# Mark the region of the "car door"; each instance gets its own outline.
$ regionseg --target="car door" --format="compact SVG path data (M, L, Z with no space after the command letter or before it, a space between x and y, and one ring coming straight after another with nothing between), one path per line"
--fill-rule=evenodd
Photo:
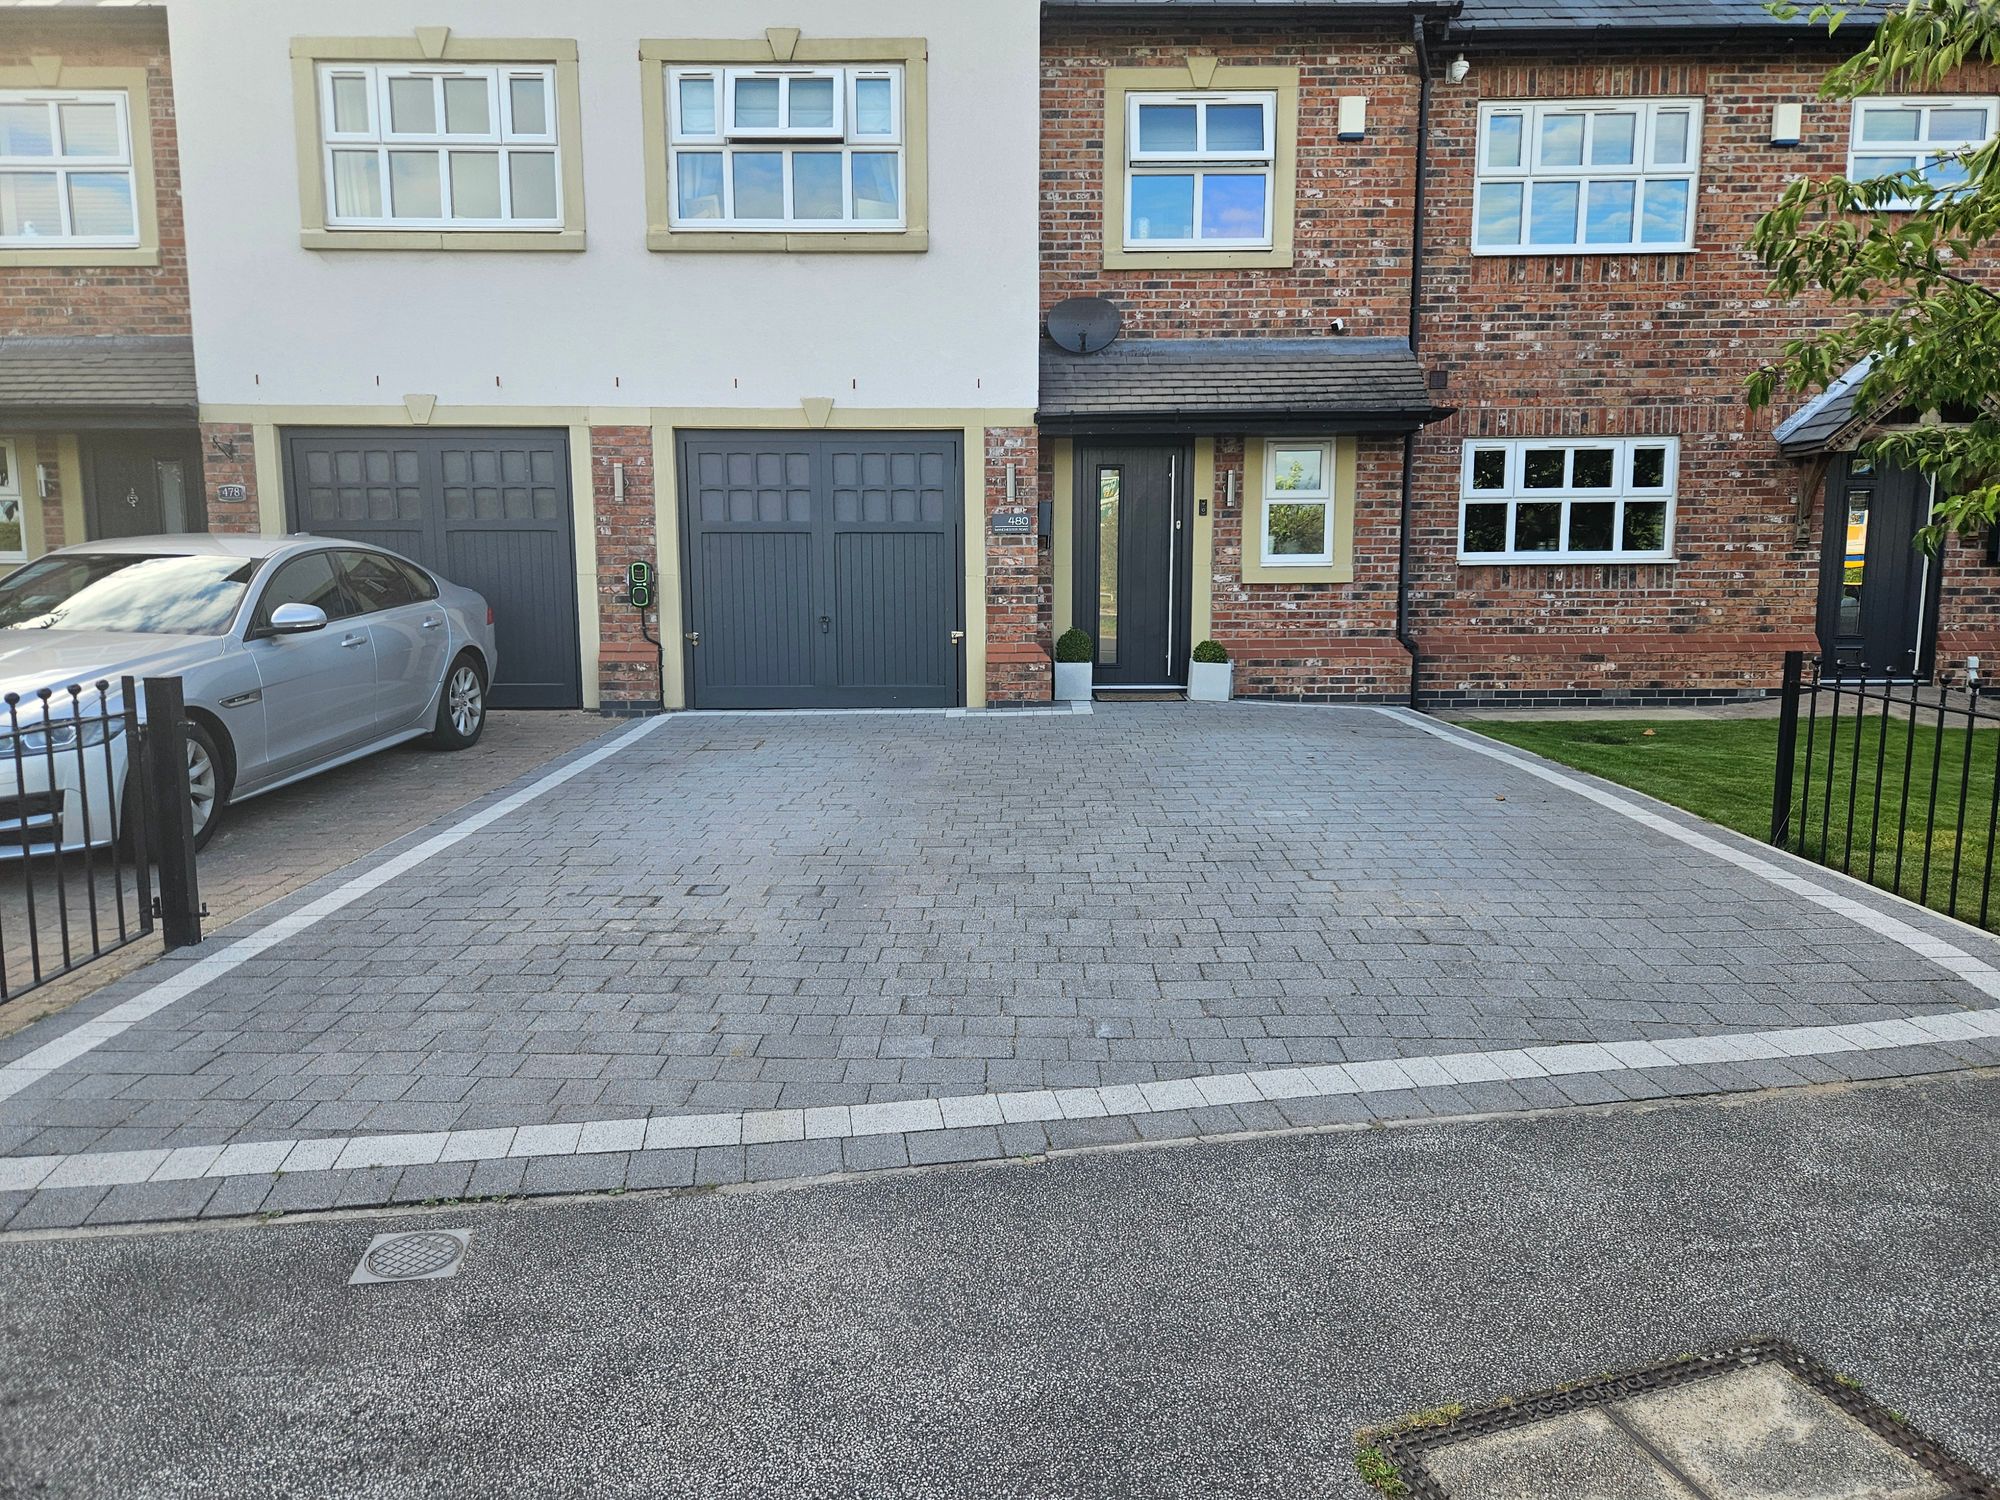
M413 570L382 554L354 549L337 553L349 593L373 635L375 668L374 721L378 734L384 735L426 723L444 673L449 634L444 610L438 602L434 585L420 591Z
M252 613L245 640L259 671L269 751L269 775L283 776L362 745L374 737L374 661L371 625L357 614L331 551L316 551L286 560L271 574ZM271 612L284 603L308 604L324 610L330 623L322 630L292 635L268 634Z

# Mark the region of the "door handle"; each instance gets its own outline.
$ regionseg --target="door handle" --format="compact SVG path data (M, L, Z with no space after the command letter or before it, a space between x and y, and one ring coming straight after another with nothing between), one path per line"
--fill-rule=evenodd
M352 649L367 644L368 638L366 634L354 634L342 638L339 644L343 649Z
M442 617L428 617L421 623L421 628L427 630L431 630L439 628L444 622Z
M966 631L955 629L949 632L949 639L955 645L963 643L966 637Z
M819 625L823 634L830 633L830 616L822 614L819 618Z
M684 638L689 646L694 647L699 647L701 637L699 631L690 631L685 633Z

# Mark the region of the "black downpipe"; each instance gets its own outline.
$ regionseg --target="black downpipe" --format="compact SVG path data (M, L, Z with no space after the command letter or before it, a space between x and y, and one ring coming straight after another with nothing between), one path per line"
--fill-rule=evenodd
M1415 141L1408 339L1413 357L1419 355L1424 243L1423 227L1426 202L1426 161L1431 81L1432 74L1424 21L1420 16L1413 24L1419 82L1419 101ZM1413 491L1414 432L1404 435L1400 495L1399 556L1395 628L1397 640L1410 655L1409 708L1420 708L1420 650L1409 626L1410 535Z

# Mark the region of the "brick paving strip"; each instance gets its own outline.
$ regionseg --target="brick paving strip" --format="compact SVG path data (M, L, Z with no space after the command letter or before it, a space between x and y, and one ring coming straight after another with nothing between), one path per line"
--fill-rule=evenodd
M1096 1087L1046 1088L820 1107L740 1110L393 1134L334 1135L150 1149L0 1157L0 1220L13 1230L532 1193L688 1186L998 1158L1128 1142L1736 1091L1801 1078L1756 1067L1811 1058L1842 1079L1902 1076L2000 1063L2000 1009L1965 1009L1910 1017L1677 1038L1568 1043L1251 1070ZM649 720L0 1069L0 1099L19 1091L136 1023L624 750L673 719ZM1564 789L1861 926L1987 996L2000 998L2000 969L1958 945L1797 873L1807 867L1754 854L1566 773L1399 710L1382 710L1401 723Z

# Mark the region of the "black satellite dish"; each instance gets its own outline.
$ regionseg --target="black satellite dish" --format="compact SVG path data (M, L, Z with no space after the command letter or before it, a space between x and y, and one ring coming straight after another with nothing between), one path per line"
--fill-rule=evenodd
M1103 297L1079 297L1064 300L1050 308L1046 317L1046 331L1053 342L1068 352L1087 355L1108 347L1119 335L1123 314L1115 303Z

